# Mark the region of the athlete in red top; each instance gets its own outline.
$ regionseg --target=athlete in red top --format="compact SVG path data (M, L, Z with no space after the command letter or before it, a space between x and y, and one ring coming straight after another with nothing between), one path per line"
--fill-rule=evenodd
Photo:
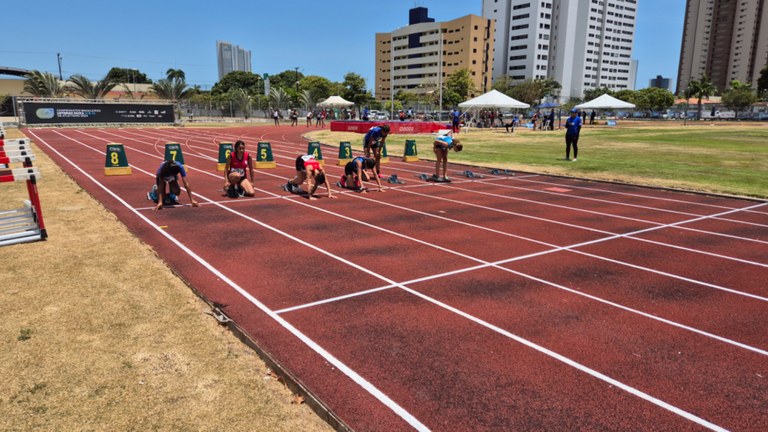
M252 159L249 153L245 152L245 143L239 139L234 146L234 151L228 155L225 170L225 189L230 197L242 196L254 196L255 192L253 184L254 175Z
M311 200L315 199L314 194L320 183L324 183L328 193L328 198L334 199L337 197L333 196L329 181L323 168L319 162L315 159L313 155L306 154L297 157L295 162L296 172L296 176L287 183L284 187L285 190L294 193L302 193L300 185L307 181L308 197Z

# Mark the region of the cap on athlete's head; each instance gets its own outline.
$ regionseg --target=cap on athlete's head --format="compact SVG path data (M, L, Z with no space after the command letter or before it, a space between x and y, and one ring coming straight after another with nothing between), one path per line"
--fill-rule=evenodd
M364 167L368 169L373 169L375 166L375 159L371 158L365 158L364 161Z
M390 128L389 125L382 125L381 128L382 132L386 134L388 134L390 132Z
M569 112L574 113L578 113L578 110L575 108L574 108Z
M316 180L316 184L325 183L325 173L321 172L318 172L315 178Z

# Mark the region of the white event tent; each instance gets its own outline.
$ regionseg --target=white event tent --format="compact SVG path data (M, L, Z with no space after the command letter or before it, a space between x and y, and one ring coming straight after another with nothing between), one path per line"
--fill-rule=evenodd
M325 107L348 107L354 105L354 103L346 100L340 96L331 96L318 104L318 106Z
M489 92L459 104L460 108L471 110L476 110L490 108L510 109L515 108L529 108L530 105L516 100L494 89Z
M635 108L635 105L618 99L607 94L604 94L588 102L575 106L576 109L630 109Z

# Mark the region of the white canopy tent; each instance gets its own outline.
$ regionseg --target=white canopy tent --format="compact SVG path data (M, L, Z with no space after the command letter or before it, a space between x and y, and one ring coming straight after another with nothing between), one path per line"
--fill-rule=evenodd
M630 109L635 108L635 105L618 99L607 94L604 94L588 102L575 106L576 109Z
M483 109L515 109L530 108L529 104L521 102L502 93L494 89L484 94L459 104L459 107L469 112L475 111L479 111Z
M459 104L459 107L470 110L476 110L490 108L500 108L504 109L521 108L529 108L530 105L516 100L494 89L489 92Z
M318 104L318 106L325 107L348 107L354 105L354 103L346 100L340 96L331 96Z

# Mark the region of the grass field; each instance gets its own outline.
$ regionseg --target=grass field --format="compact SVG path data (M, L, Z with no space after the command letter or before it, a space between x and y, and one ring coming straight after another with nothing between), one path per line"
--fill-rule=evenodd
M684 126L674 122L636 123L629 121L617 127L587 126L581 132L578 162L565 161L564 131L533 131L519 128L513 133L506 133L503 128L493 130L475 129L457 135L464 145L464 152L450 154L449 160L489 167L572 176L585 178L751 197L768 198L768 125L761 123L710 123ZM387 147L389 155L402 155L405 139L415 139L422 159L433 159L431 135L393 135L388 138ZM360 150L362 134L323 131L309 132L308 138L326 143L351 142L354 149Z

